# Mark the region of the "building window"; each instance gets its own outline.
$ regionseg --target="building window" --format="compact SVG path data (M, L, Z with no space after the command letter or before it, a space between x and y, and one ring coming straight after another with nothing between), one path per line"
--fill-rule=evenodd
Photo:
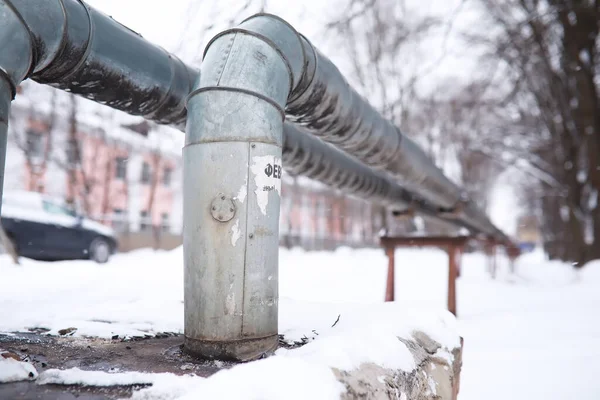
M165 186L169 186L171 182L172 170L172 169L168 167L164 169L163 178L163 185Z
M122 232L126 231L126 222L124 216L124 211L121 209L115 209L113 210L113 214L112 221L113 229L118 232Z
M44 152L43 145L43 139L42 134L29 129L26 133L26 143L27 153L29 157L37 158L42 157Z
M151 172L150 165L146 162L144 162L142 166L141 181L141 183L145 184L149 184L151 179Z
M78 152L78 147L77 149L78 144L76 140L70 139L69 140L67 146L66 154L67 156L67 161L70 166L75 165L78 161L78 156L77 158Z
M140 212L140 231L145 231L149 230L150 226L151 226L150 222L151 222L147 211L144 211Z
M116 161L116 168L115 177L118 179L126 179L127 169L127 159L123 157L117 157L115 161Z
M161 226L163 231L168 232L170 229L170 217L168 213L162 213L161 218Z

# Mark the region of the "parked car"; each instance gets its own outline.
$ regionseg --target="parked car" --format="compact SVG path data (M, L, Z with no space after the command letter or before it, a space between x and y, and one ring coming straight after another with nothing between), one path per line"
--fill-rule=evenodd
M7 235L16 248L19 255L25 257L39 260L50 261L77 259L90 259L98 263L106 263L117 250L118 242L112 229L77 213L61 199L34 192L18 191L4 193L2 200L1 222Z

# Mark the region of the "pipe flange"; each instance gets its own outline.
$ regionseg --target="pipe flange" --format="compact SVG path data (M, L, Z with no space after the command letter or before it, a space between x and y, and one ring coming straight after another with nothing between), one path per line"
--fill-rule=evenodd
M211 214L213 218L217 221L222 222L227 222L231 220L235 215L236 209L235 204L231 198L221 193L220 193L211 201Z

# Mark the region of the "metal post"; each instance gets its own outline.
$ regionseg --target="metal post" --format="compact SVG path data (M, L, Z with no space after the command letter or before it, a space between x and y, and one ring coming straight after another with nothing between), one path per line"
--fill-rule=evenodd
M3 187L5 168L5 164L7 149L8 121L11 98L12 94L8 83L0 77L0 212L1 214L2 203L1 198L2 200Z
M496 279L497 269L497 247L495 243L494 242L491 246L491 275L492 279Z
M390 302L395 300L395 246L387 246L385 250L388 258L388 271L387 275L386 288L385 301Z
M449 265L448 288L448 309L452 314L457 315L456 302L456 289L457 263L458 248L455 244L448 247Z
M245 361L254 359L274 350L278 344L278 251L284 109L290 91L303 66L301 43L285 22L274 18L248 20L241 28L218 35L207 47L200 77L188 99L188 112L185 147L183 151L184 165L184 264L185 351L201 357ZM295 48L276 48L270 40L264 40L264 28L276 30L282 25L275 40L295 44Z
M457 265L456 278L460 278L461 274L462 266L462 259L464 252L464 247L460 246L462 247L459 247L457 257Z

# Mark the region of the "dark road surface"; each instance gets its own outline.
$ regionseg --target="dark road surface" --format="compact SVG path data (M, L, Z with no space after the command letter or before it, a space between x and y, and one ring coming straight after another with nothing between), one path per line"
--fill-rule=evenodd
M107 371L111 370L149 372L169 372L181 375L192 373L196 375L206 377L223 368L229 368L231 364L194 359L181 351L183 335L165 334L160 338L136 338L132 340L125 340L117 338L113 340L63 337L51 337L41 334L21 333L14 336L0 334L0 349L16 354L21 360L30 362L40 373L48 369L66 369L75 367L84 370ZM38 385L33 381L0 384L0 400L92 400L121 399L130 397L134 391L144 386L95 387L72 385Z

